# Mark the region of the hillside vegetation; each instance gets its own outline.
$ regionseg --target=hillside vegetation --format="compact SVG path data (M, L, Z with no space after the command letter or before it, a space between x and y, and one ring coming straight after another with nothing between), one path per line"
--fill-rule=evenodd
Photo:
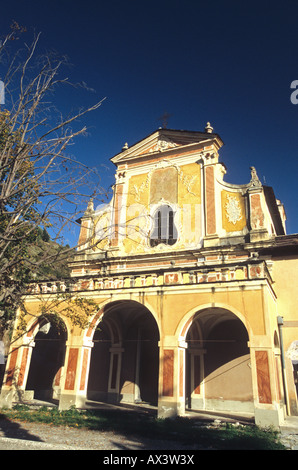
M75 252L75 250L66 245L65 246L51 240L46 230L39 229L39 234L34 242L29 246L28 253L29 259L33 264L41 262L38 269L38 274L36 274L36 278L42 280L52 280L66 278L70 277L70 271L68 265L68 260L72 257Z

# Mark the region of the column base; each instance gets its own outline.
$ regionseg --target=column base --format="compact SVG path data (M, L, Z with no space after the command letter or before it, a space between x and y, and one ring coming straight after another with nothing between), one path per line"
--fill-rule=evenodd
M61 393L59 401L59 404L58 409L61 411L70 409L71 407L80 408L84 408L86 403L86 397L85 395L67 394L63 394Z
M2 389L1 393L0 394L0 408L12 408L12 404L14 400L14 398L15 390L9 389Z
M172 401L163 400L158 402L158 418L164 419L169 418L175 419L178 416L184 416L185 414L185 404L181 402L181 403L174 402Z
M214 235L206 235L203 240L203 244L204 248L207 247L211 247L220 245L219 244L219 236L216 234L212 234Z
M2 390L0 394L0 408L11 408L13 403L13 402L21 404L25 402L26 401L32 401L34 398L34 390L24 390L6 389L2 389Z
M253 229L255 230L251 230L249 235L250 241L251 242L256 242L267 239L269 238L268 231L267 229Z
M268 427L272 427L279 428L280 426L284 421L285 415L284 416L284 411L282 408L278 409L267 409L255 408L254 414L255 416L255 424L260 427L264 428Z

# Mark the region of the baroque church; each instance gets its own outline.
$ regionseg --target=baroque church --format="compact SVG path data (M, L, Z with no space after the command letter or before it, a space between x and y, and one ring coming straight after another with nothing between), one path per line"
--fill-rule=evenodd
M279 426L287 415L297 415L298 322L297 293L294 282L298 277L298 235L286 235L285 210L272 188L261 183L254 167L248 169L247 185L225 183L226 166L218 160L223 141L208 122L203 132L175 130L161 128L131 146L125 145L120 153L111 158L116 170L112 200L107 204L95 208L91 200L82 219L77 251L70 263L72 279L56 282L36 282L25 297L27 331L13 342L8 357L0 399L1 406L11 406L18 398L58 400L60 410L72 406L83 408L90 402L149 404L156 407L158 417L173 417L197 410L250 414L260 426ZM95 302L94 312L86 328L72 323L69 318L60 318L64 328L59 331L56 324L41 314L41 301L55 297L60 292L69 292Z

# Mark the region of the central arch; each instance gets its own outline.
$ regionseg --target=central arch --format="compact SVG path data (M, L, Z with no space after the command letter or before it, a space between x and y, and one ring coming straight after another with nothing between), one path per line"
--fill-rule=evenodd
M122 300L108 303L102 310L99 321L93 331L93 341L87 390L87 399L111 402L122 402L135 403L144 402L156 405L158 398L159 352L158 344L160 336L158 326L154 317L148 308L138 302L131 300Z

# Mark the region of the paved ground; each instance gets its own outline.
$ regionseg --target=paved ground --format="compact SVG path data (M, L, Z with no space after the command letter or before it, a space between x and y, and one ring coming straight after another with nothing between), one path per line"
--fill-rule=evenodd
M281 427L281 440L283 444L284 445L290 450L298 450L298 416L287 417L284 424Z
M203 450L199 445L187 446L174 441L165 441L143 438L134 438L111 432L104 432L78 429L64 426L57 427L44 424L19 422L2 419L0 423L0 450L99 450L103 451L126 450L147 450L188 451ZM282 443L290 450L298 450L298 417L289 417L281 428L281 435ZM212 423L222 421L230 421L234 422L241 421L238 416L221 416L209 414L200 414L200 419ZM251 418L247 416L243 419L251 422Z

